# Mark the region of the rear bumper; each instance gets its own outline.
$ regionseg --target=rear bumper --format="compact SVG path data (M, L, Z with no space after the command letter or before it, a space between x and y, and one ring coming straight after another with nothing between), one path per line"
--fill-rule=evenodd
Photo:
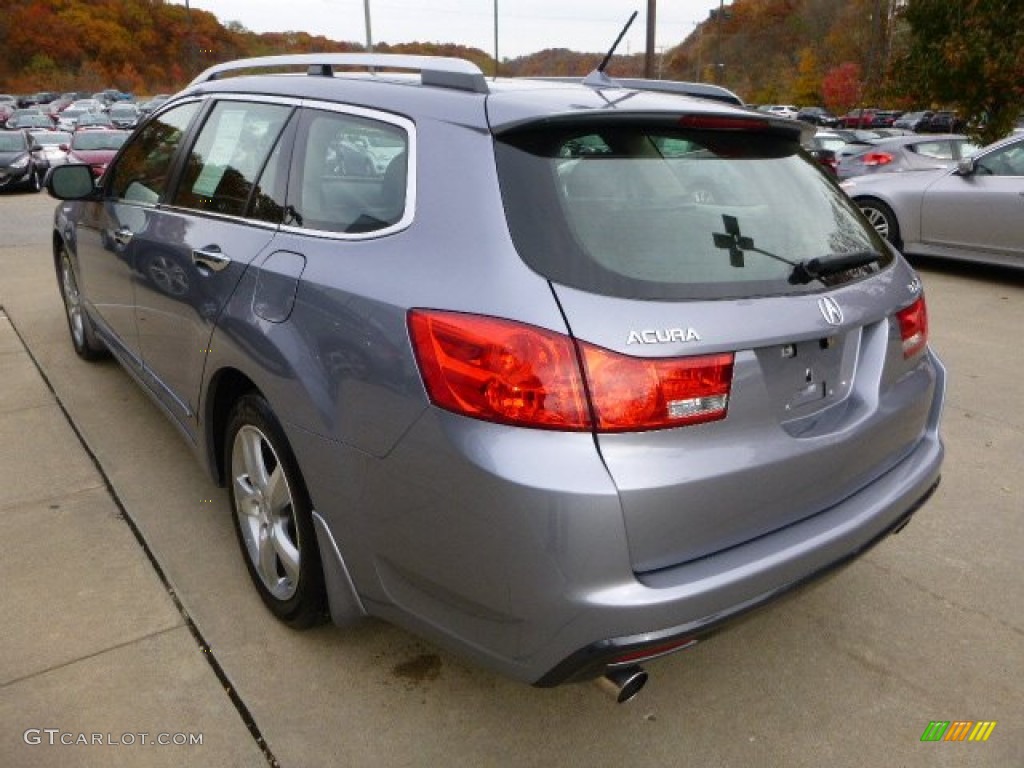
M637 574L631 567L619 496L588 435L510 429L429 409L388 456L379 459L297 431L289 435L306 473L314 504L337 543L338 554L366 611L418 633L493 671L542 687L599 676L610 666L635 662L683 647L737 617L842 566L903 525L937 487L944 452L938 430L946 372L935 359L936 380L927 425L919 442L899 463L859 491L818 514L730 548L683 564Z
M642 662L691 647L748 613L811 584L848 564L886 537L903 529L917 510L926 503L938 487L939 479L904 513L878 535L855 550L811 573L785 585L770 590L745 603L738 605L713 617L660 631L603 640L581 649L565 659L534 683L537 687L553 687L561 684L597 678L613 668Z

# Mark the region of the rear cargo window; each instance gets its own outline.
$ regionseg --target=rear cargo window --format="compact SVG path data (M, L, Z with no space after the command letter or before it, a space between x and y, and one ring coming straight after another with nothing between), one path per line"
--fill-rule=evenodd
M512 236L523 259L535 270L554 281L594 293L640 299L728 298L820 291L821 283L792 281L795 266L807 260L874 251L882 255L878 262L828 276L829 285L857 279L886 267L893 257L874 230L862 221L854 205L799 149L795 140L767 133L686 130L617 124L518 130L498 138L496 153L502 193Z

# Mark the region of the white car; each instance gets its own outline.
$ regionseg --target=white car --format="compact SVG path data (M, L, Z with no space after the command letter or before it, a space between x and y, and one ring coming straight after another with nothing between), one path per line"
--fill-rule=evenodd
M797 107L792 105L771 105L763 110L775 115L784 117L795 120L799 111Z

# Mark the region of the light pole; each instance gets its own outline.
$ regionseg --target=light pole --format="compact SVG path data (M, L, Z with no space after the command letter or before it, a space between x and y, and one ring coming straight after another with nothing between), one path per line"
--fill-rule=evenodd
M187 19L188 41L188 52L187 59L189 70L188 74L190 78L196 73L196 48L193 25L192 23L189 0L185 0L186 13Z
M498 77L499 59L499 49L498 26L498 0L494 0L494 58L495 62L494 69L494 76Z
M722 80L720 69L723 65L721 61L721 48L722 24L724 13L724 0L720 0L720 4L716 24L716 45L714 75L714 82L719 85Z
M364 0L364 13L366 37L366 48L368 53L373 53L373 45L371 27L370 4L370 0Z
M648 0L647 11L646 43L644 65L644 78L653 80L654 72L655 37L656 23L656 0Z

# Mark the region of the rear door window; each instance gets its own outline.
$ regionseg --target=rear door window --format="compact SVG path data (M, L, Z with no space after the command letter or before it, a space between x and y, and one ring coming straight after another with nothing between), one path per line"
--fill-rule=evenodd
M214 105L187 158L181 181L173 201L174 205L228 215L241 216L246 210L259 178L291 112L291 108L285 105L224 100Z
M498 138L496 151L503 198L514 241L523 259L540 273L557 282L604 295L648 299L748 297L820 290L820 283L809 285L792 280L796 265L805 260L871 251L880 253L879 263L832 276L832 284L870 274L890 263L892 255L842 192L801 152L795 139L764 133L682 130L671 126L615 125L522 129Z

